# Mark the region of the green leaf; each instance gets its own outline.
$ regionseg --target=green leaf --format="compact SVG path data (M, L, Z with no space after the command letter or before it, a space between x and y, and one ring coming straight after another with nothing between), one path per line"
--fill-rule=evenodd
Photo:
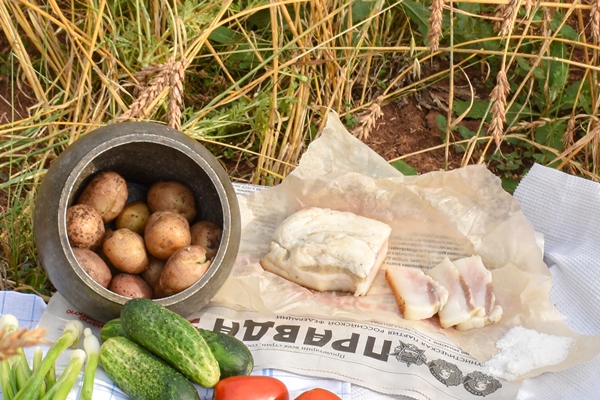
M429 28L429 21L430 11L427 7L424 2L418 2L410 0L404 0L401 4L401 6L412 23L416 25L418 30L421 34L424 39L428 36Z
M474 100L472 106L466 116L466 118L475 119L483 119L488 113L489 101L478 100ZM471 105L471 101L465 101L455 100L453 103L453 111L458 115L462 115Z
M402 160L396 160L390 164L404 175L417 175L418 173L417 169L413 167L404 161Z
M460 134L463 139L469 139L475 136L477 134L468 128L466 126L460 125L459 124L458 130Z
M217 43L224 44L231 44L240 41L242 37L234 31L228 28L223 26L219 26L212 31L209 35L208 38L213 41Z
M502 177L501 180L502 186L504 190L512 195L517 187L519 182L512 178Z
M470 15L459 13L455 14L456 21L454 33L455 42L458 43L480 39L491 38L498 37L494 32L493 25L486 20L481 18L475 18ZM473 15L482 15L482 6L478 3L458 3L458 8L461 10ZM496 50L500 49L501 44L499 40L487 40L471 46L473 48L483 48L489 50Z
M549 122L542 126L538 127L535 131L535 139L537 143L550 147L560 151L563 148L562 137L566 129L566 122L563 120L554 120L556 121Z
M352 24L356 24L363 21L369 17L375 4L375 1L355 0L352 4Z
M548 65L549 71L550 72L548 86L548 93L550 102L557 100L568 82L569 76L569 67L567 63L560 61L550 61ZM562 42L553 42L550 46L550 52L551 56L564 59L568 59L567 49L565 44Z
M441 132L445 132L447 127L447 120L445 116L441 114L437 114L439 115L436 115L436 122L437 126Z

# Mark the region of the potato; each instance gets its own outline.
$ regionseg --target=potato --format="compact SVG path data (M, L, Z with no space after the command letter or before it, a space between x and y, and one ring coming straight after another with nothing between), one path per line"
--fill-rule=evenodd
M206 249L201 246L190 245L179 249L168 259L160 276L154 287L155 298L170 296L185 290L201 278L210 266L211 261L206 258Z
M72 248L73 252L80 266L90 277L104 287L108 287L112 277L111 271L106 263L105 263L100 256L91 250L80 248Z
M152 256L149 257L149 262L148 266L145 271L141 272L141 277L152 287L154 287L157 280L161 273L163 269L165 264L165 260L160 260Z
M144 239L138 234L128 229L124 228L115 231L105 239L102 249L104 254L108 259L112 265L120 271L132 274L138 274L142 272L147 268L149 260L144 244Z
M162 260L166 260L179 248L190 245L191 241L191 235L188 221L180 214L169 211L159 211L151 214L146 224L144 235L144 242L149 253L155 257Z
M210 221L200 221L190 226L191 240L191 245L200 245L206 249L206 255L208 259L214 259L220 245L222 233L222 229L216 224Z
M125 179L117 173L112 171L104 171L95 175L83 190L78 199L78 204L86 204L96 209L102 217L104 224L113 221L123 209L128 197L128 188Z
M67 235L72 247L93 249L100 245L105 231L101 215L90 205L81 205L75 205L68 208L66 214L66 221Z
M126 228L143 236L145 225L150 215L150 211L148 205L141 201L134 201L134 202L127 204L119 214L116 219L115 223L117 229Z
M159 211L171 211L182 215L191 223L194 219L197 213L194 195L192 191L185 185L181 183L173 181L160 181L153 184L149 189L147 195L147 203L152 213Z
M123 273L114 276L109 284L108 289L123 296L131 298L143 298L152 299L153 295L152 288L138 275Z

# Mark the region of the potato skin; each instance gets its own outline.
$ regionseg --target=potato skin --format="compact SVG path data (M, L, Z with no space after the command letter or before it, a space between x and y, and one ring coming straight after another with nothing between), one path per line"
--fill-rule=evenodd
M162 260L166 260L178 249L190 245L191 241L191 235L188 221L180 214L169 211L158 211L151 214L146 224L144 235L144 242L149 253L155 257Z
M138 234L128 229L124 228L115 231L109 236L104 241L102 249L104 254L113 266L119 270L131 274L138 274L142 272L147 268L149 260L144 244L144 239Z
M66 214L66 220L67 236L72 247L93 249L100 245L105 231L104 224L100 215L94 208L88 205L81 204L79 205L74 205L68 208Z
M131 298L143 298L152 299L153 295L152 288L138 275L123 273L114 276L109 284L108 289L123 296Z
M138 200L126 205L116 219L115 224L117 229L127 228L138 234L143 235L145 225L150 215L150 210L147 204Z
M160 260L150 255L148 267L141 273L141 277L151 286L149 287L154 287L156 282L158 279L165 265L165 260Z
M161 274L154 287L154 292L155 298L171 296L188 288L201 278L210 266L211 261L206 258L206 250L201 246L190 245L178 249L167 261Z
M111 272L107 264L102 259L100 256L91 250L80 248L72 248L73 252L82 269L94 280L102 286L107 288L112 278Z
M184 184L174 181L160 181L153 184L149 189L147 195L147 203L152 213L159 211L171 211L182 215L191 223L194 219L197 213L194 195L192 191Z
M96 174L83 190L78 199L78 204L86 204L96 209L100 214L105 224L114 220L123 209L128 197L128 188L125 179L120 175L113 171L104 171Z
M210 221L198 221L190 227L191 239L191 245L200 245L206 249L206 255L208 259L214 259L220 245L222 234L222 229L216 224Z

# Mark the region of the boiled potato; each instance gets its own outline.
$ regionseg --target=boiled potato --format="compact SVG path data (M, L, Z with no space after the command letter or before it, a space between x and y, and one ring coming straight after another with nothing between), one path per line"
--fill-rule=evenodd
M192 191L184 184L174 181L160 181L153 184L149 189L147 195L147 202L151 212L162 211L169 211L181 214L191 223L194 219L197 213L194 195Z
M185 217L180 214L169 211L158 211L151 214L146 224L144 235L144 242L149 253L155 257L162 260L166 260L179 248L190 245L191 239L189 224Z
M165 260L160 260L150 255L148 267L141 273L141 277L152 287L154 287L157 280L161 273L163 269L165 264Z
M112 277L111 271L108 266L99 255L92 251L92 250L80 248L72 248L73 252L82 269L94 280L104 287L108 287Z
M134 202L127 204L119 214L116 219L115 223L117 229L126 228L143 236L145 225L150 215L150 211L148 205L141 201L134 201Z
M92 206L80 204L72 206L67 209L66 216L66 220L67 236L72 247L94 249L101 243L105 230L101 215Z
M210 221L200 221L190 226L191 240L191 245L199 245L205 248L207 258L212 260L215 256L218 250L221 241L222 229L216 224Z
M119 270L131 274L138 274L142 272L147 268L149 260L144 244L144 240L142 236L128 229L124 228L115 231L105 239L102 249L104 254L109 260L112 265Z
M123 296L131 298L143 298L152 299L153 295L152 288L138 275L123 273L114 276L109 284L108 289Z
M96 209L102 217L104 223L108 223L114 220L124 208L128 197L128 190L127 183L123 177L117 173L112 171L104 171L95 175L90 182L86 185L78 199L78 204L86 204Z
M206 258L206 250L201 246L190 245L178 249L167 261L155 285L154 290L155 298L170 296L185 290L201 278L210 266L211 261Z

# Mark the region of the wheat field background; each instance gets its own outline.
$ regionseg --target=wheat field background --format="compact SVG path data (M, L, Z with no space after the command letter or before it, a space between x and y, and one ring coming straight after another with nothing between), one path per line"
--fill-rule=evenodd
M350 131L363 140L376 133L378 124L386 119L385 105L418 96L443 83L446 95L436 118L444 158L459 154L460 164L487 163L512 188L534 161L596 181L600 175L600 125L598 119L599 92L600 0L563 2L523 0L456 1L334 0L235 1L219 0L82 0L78 1L0 0L0 79L3 107L13 111L0 116L0 208L0 289L35 292L48 299L53 289L38 261L33 241L32 218L37 188L51 162L69 145L96 127L128 120L152 120L174 127L204 144L225 165L232 180L267 185L277 184L293 170L306 147L324 127L328 110L337 111ZM403 171L419 171L402 156L389 161ZM457 82L466 90L467 96L456 96ZM23 97L27 106L14 112ZM426 153L434 149L425 147L416 151Z

